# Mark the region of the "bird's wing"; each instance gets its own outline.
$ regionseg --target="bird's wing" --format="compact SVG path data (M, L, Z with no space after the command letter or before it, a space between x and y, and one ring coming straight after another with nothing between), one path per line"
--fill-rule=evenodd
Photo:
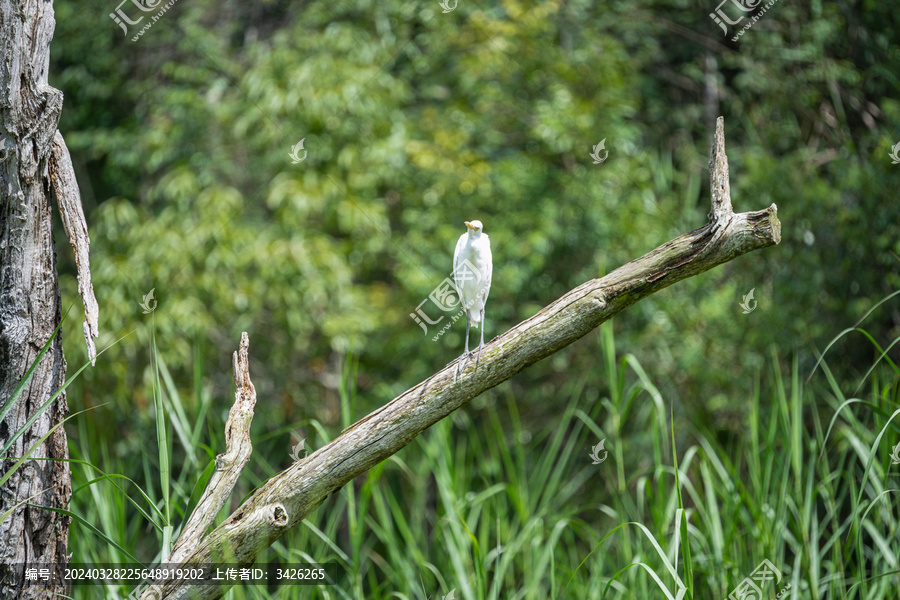
M486 235L482 235L485 239L486 263L485 271L486 270L485 276L486 280L484 287L483 303L486 303L490 290L492 278L492 272L493 268L492 261L492 256L489 239Z
M462 255L466 242L467 234L463 234L458 241L454 252L453 265L453 276L454 284L458 293L460 301L462 302L462 283L459 279L458 271L460 266L463 261Z

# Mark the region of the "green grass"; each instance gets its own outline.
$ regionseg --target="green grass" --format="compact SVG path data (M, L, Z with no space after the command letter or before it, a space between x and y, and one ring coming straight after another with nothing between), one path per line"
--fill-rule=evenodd
M763 598L772 598L789 584L795 598L896 599L898 586L900 465L891 465L891 448L900 438L900 370L885 358L859 381L838 383L823 356L809 382L802 377L797 356L786 361L773 350L767 369L757 373L744 395L729 399L744 425L736 437L714 431L693 416L690 399L666 400L635 355L617 356L612 324L606 323L596 342L607 394L593 398L585 389L591 373L572 380L551 402L557 407L551 420L531 421L506 384L433 426L402 451L343 488L298 527L276 543L262 562L337 562L342 573L336 586L284 586L272 597L264 587L234 588L229 598L439 599L454 589L456 598L513 600L659 598L724 599L766 559L783 574L780 582L763 585ZM177 537L178 529L202 490L214 454L223 450L221 406L212 414L213 400L203 386L202 357L195 357L195 385L183 393L158 358L148 376L156 413L155 444L143 443L143 452L124 456L108 444L92 444L91 422L79 418L73 456L85 462L74 474L72 510L101 533L75 522L71 530L75 562L125 562L127 553L144 556ZM313 451L331 440L340 430L311 419L283 426L258 437L239 498L286 465L291 432L302 428ZM355 416L357 365L352 358L343 366L340 393L343 425L350 424ZM587 455L604 438L609 458L595 466ZM98 472L99 467L145 482L146 489ZM75 588L74 598L92 598L96 588ZM108 589L105 597L124 597L130 588ZM163 479L165 464L173 465L171 476Z

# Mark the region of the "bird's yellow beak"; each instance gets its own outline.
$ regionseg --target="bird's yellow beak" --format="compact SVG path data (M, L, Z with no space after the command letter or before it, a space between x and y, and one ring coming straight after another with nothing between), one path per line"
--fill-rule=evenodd
M465 224L467 228L471 229L475 229L474 228L470 222L467 221L463 223Z

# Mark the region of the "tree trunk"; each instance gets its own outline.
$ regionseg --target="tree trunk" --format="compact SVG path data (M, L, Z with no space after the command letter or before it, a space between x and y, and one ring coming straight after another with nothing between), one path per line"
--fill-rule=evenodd
M3 59L0 75L0 271L0 412L59 324L61 313L52 225L51 187L49 173L51 150L62 104L62 94L48 85L49 50L55 24L52 2L0 0L0 43ZM28 504L64 508L71 495L69 463L58 460L31 460L24 462L0 488L0 516L14 508L0 524L0 598L47 598L67 591L62 584L43 589L25 586L25 567L39 564L66 565L69 517ZM56 335L31 378L0 424L0 448L4 447L64 382L66 370L60 335ZM0 477L5 476L28 450L68 413L65 395L61 393L0 459ZM67 442L63 427L58 428L30 454L33 458L68 459Z

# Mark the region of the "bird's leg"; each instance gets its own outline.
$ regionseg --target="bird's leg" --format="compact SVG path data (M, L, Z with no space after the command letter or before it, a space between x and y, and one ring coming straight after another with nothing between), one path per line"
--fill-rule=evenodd
M468 314L466 315L467 319L467 326L466 333L465 346L464 355L468 356L469 352L468 346L469 342L470 324L470 320Z
M469 351L468 347L470 324L468 313L466 313L466 319L467 323L465 341L465 349L463 354L460 358L457 364L456 379L458 379L461 369L463 368L469 357Z
M484 344L485 317L485 311L483 307L481 310L480 337L480 343L478 348L478 352L476 360L476 371L480 360L480 356L481 350Z

